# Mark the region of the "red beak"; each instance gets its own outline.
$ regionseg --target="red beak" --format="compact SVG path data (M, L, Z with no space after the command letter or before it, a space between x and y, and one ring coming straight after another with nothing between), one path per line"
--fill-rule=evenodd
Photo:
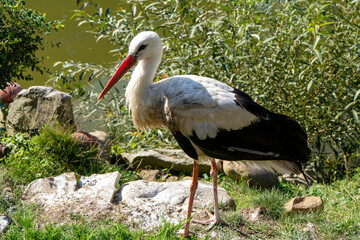
M123 76L137 61L137 57L129 54L124 60L116 72L107 84L101 93L97 101L98 101L115 85Z

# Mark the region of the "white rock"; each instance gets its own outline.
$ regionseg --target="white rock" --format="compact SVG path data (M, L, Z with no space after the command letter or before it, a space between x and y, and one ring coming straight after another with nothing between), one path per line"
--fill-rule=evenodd
M72 171L71 173L65 173L59 176L52 178L46 178L35 180L29 184L24 192L23 197L29 202L38 204L42 206L51 207L60 205L75 204L93 204L101 208L106 207L111 204L110 202L116 189L115 186L119 182L120 176L119 172L116 172L104 174L94 174L89 177L81 177L81 178L78 184L76 180L75 175Z
M12 219L10 217L4 216L0 216L0 235L1 237L2 233L4 233L12 222Z
M114 201L123 203L122 210L128 212L128 220L134 221L144 229L150 229L159 226L164 220L176 224L181 220L186 220L186 215L191 181L187 180L178 182L149 182L141 180L140 181L130 182L122 186L114 197ZM194 202L194 212L203 211L204 208L213 208L213 197L212 184L207 182L199 181L199 183ZM219 204L226 210L235 209L235 205L234 201L224 189L219 187L218 189L219 199Z

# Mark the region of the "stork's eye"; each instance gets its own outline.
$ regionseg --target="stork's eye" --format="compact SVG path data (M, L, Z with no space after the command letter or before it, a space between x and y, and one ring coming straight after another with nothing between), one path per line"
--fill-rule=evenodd
M146 48L147 44L142 44L144 45L141 45L138 49L137 53L138 53Z

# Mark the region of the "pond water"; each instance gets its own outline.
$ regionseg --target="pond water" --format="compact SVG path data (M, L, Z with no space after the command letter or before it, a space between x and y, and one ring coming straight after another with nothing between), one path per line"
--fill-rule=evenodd
M55 47L53 48L49 45L45 45L45 49L43 51L39 51L39 55L44 57L42 66L60 71L61 67L53 68L53 64L58 61L72 60L105 65L115 64L118 60L118 58L108 51L117 47L110 44L103 39L99 40L96 44L94 35L86 32L87 27L77 27L78 23L70 17L74 14L73 10L81 8L81 2L78 6L75 0L58 1L52 0L27 0L25 5L27 8L34 9L46 14L48 20L62 20L65 27L57 32L52 32L45 37L46 41L56 41L61 43L59 48ZM32 86L45 85L49 78L49 75L45 73L42 75L36 72L29 72L35 79L32 81L17 81L25 88ZM122 6L122 1L106 0L101 0L101 5L104 9L111 8L112 10Z

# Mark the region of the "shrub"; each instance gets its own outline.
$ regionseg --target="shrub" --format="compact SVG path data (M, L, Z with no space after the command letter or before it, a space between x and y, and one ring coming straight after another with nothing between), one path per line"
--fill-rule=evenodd
M44 40L43 36L53 30L57 31L62 26L59 21L46 21L46 16L36 11L25 8L25 1L13 0L0 0L0 77L0 90L5 87L7 82L11 82L15 79L32 80L31 75L24 72L28 70L42 72L46 70L44 67L39 66L41 60L36 55L36 51L43 49L44 44ZM59 45L59 43L52 42L51 46Z
M322 176L325 181L330 181L337 176L343 176L351 167L359 165L360 133L359 125L360 97L360 14L360 1L346 1L336 2L323 0L319 1L302 0L286 1L270 1L266 0L246 1L188 1L184 0L148 1L137 1L129 0L124 2L124 7L112 12L90 2L85 2L75 14L80 24L89 24L98 41L103 38L120 48L113 51L119 53L119 58L123 58L130 40L139 32L145 30L154 30L163 38L165 53L158 74L159 78L180 74L196 74L215 78L239 88L250 94L257 102L274 111L292 116L303 125L308 134L316 169ZM114 69L85 63L63 62L64 71L58 74L54 82L62 80L66 83L87 77L90 80L108 78ZM109 124L114 118L121 119L125 116L123 95L126 77L119 86L116 107L105 107L107 115L101 115ZM82 92L94 100L98 94ZM121 129L128 132L129 128Z

